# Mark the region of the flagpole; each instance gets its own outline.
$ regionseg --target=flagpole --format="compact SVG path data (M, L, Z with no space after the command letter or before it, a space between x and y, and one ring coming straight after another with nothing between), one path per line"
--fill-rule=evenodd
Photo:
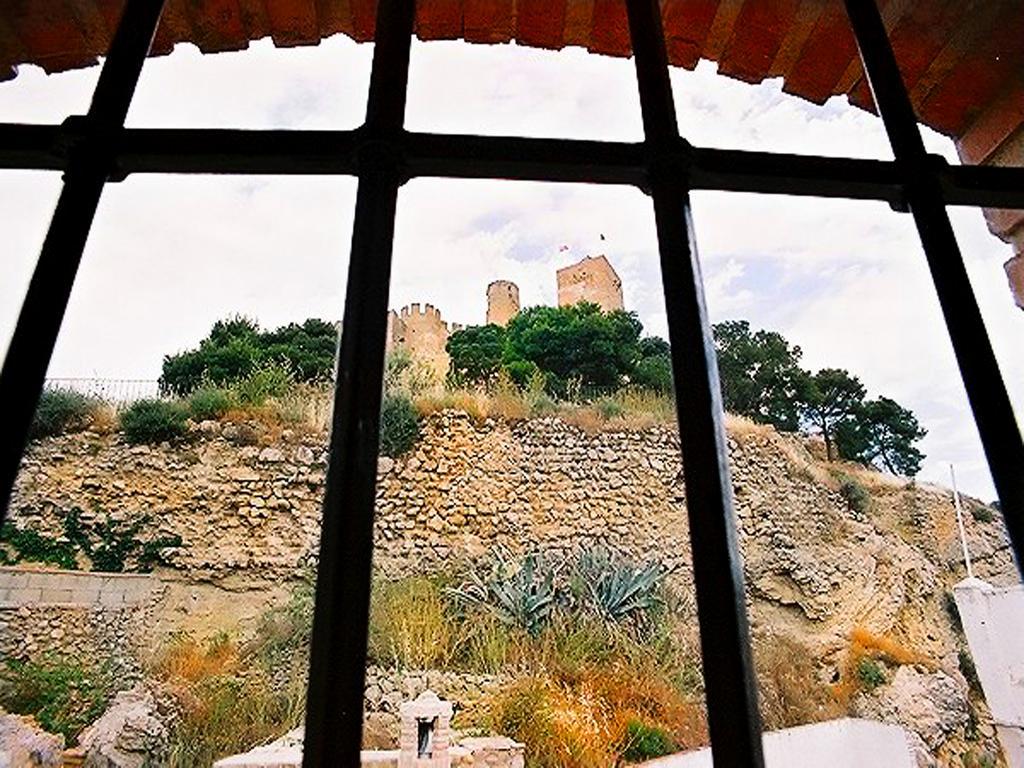
M950 469L955 507L962 551L966 567L967 575L969 579L974 577L972 565L968 549L964 524L962 507L959 493L957 488L953 464L951 462Z

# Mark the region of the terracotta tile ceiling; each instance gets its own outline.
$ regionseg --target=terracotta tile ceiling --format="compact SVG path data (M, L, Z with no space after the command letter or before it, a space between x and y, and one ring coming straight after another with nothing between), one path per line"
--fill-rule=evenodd
M820 104L834 94L845 94L858 106L870 108L870 97L840 0L663 0L662 7L670 60L675 65L692 69L701 58L716 61L721 73L750 83L782 76L784 90ZM982 106L1009 91L1024 88L1024 2L1020 0L887 0L883 10L906 81L923 122L947 134L961 136ZM423 40L458 39L487 45L515 41L521 45L552 49L579 45L601 55L628 56L630 49L623 0L418 0L416 33ZM245 49L250 41L269 36L277 46L311 45L339 32L359 41L373 40L376 0L170 0L154 45L154 54L168 54L178 42L192 42L205 52ZM0 0L0 78L14 76L18 64L33 63L51 72L92 65L106 49L123 0Z

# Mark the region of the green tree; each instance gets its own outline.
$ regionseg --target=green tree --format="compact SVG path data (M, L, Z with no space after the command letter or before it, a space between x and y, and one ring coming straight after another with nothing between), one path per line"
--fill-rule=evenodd
M622 311L604 312L594 303L581 302L575 305L563 307L535 307L522 311L511 320L507 328L503 364L509 366L518 362L532 362L544 373L550 389L557 394L564 394L569 379L578 379L583 386L619 386L633 371L639 356L638 345L642 325L635 314Z
M670 348L668 342L659 337L653 336L640 339L638 345L639 359L630 377L631 381L639 386L664 394L670 394L673 390L673 379Z
M506 337L505 329L499 325L490 324L482 326L473 326L453 332L448 339L446 347L451 359L450 373L457 382L464 383L485 383L493 380L501 369Z
M834 432L837 425L854 417L864 400L865 388L858 379L847 371L842 369L826 368L806 377L800 396L802 414L805 420L821 433L825 443L827 460L831 461L834 457Z
M293 323L271 331L262 331L257 322L241 315L215 322L207 337L201 341L198 347L178 354L165 356L160 381L163 391L181 396L188 395L204 384L221 385L235 381L249 374L257 367L269 364L284 366L294 373L297 380L306 381L329 378L333 372L337 335L334 325L321 320L309 319L301 324Z
M799 398L805 387L806 373L798 366L802 352L798 346L792 346L777 332L761 330L752 331L748 321L726 321L713 326L713 331L724 406L727 411L747 417L758 422L771 424L780 430L795 431L799 425Z
M329 378L333 371L337 342L337 331L334 325L320 319L311 318L300 324L292 323L272 331L259 334L259 345L262 350L261 359L284 363L294 372L297 380L306 381Z
M846 458L872 464L898 475L915 476L919 471L925 455L915 446L927 433L911 411L886 396L860 404L851 418L837 425L835 436L836 445L840 454Z

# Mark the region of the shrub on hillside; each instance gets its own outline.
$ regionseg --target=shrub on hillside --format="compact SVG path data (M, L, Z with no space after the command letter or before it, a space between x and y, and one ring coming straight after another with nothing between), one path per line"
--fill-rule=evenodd
M30 428L30 437L34 439L53 436L84 429L89 426L96 404L94 400L80 393L65 389L45 390L41 395Z
M846 476L842 481L840 487L840 493L846 501L851 510L860 514L867 514L871 506L871 498L870 494L865 487L854 479Z
M667 731L660 727L648 725L638 720L630 720L627 725L624 745L621 754L625 760L633 762L644 761L670 754L676 750L676 745Z
M237 404L237 398L229 388L212 387L203 387L193 392L188 401L188 407L191 417L196 421L215 420L220 418Z
M134 444L156 444L166 441L174 441L184 436L187 430L187 413L185 408L177 403L158 400L140 400L131 405L121 416L121 428L127 442Z
M870 692L881 685L885 684L886 680L884 669L878 660L868 657L864 657L858 661L856 670L858 682L863 690Z
M140 537L143 531L150 531L154 526L150 515L144 515L133 521L115 520L108 516L99 517L87 522L82 520L82 511L76 507L63 518L64 538L85 555L95 571L118 573L124 572L149 573L158 565L170 565L166 551L182 547L182 538L176 535Z
M971 514L974 520L984 523L991 523L994 519L994 514L991 508L981 505L973 505L971 508Z
M261 406L269 399L282 397L294 387L296 382L295 376L290 368L286 364L271 362L257 366L232 384L232 389L239 402L246 406Z
M85 661L51 655L28 661L9 659L0 670L0 705L12 713L33 716L46 731L63 734L68 743L74 743L79 733L102 714L114 692L114 678L108 668Z
M598 399L593 404L595 409L602 418L602 419L607 420L623 416L624 410L623 405L613 397L606 396Z
M389 393L384 395L382 402L380 426L380 453L393 458L403 455L412 448L419 436L419 415L411 400L403 394Z

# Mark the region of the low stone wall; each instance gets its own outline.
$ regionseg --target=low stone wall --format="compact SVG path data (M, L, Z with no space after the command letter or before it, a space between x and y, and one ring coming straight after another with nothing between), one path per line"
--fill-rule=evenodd
M27 569L11 567L0 567L0 610L41 605L61 605L71 607L86 607L101 606L114 608L131 606L152 601L162 589L160 580L148 574L103 573L46 569Z
M0 567L0 659L24 660L50 656L93 662L108 666L111 672L123 681L133 680L141 674L142 651L147 641L158 601L165 589L159 580L149 575L91 573L55 570L28 570Z

